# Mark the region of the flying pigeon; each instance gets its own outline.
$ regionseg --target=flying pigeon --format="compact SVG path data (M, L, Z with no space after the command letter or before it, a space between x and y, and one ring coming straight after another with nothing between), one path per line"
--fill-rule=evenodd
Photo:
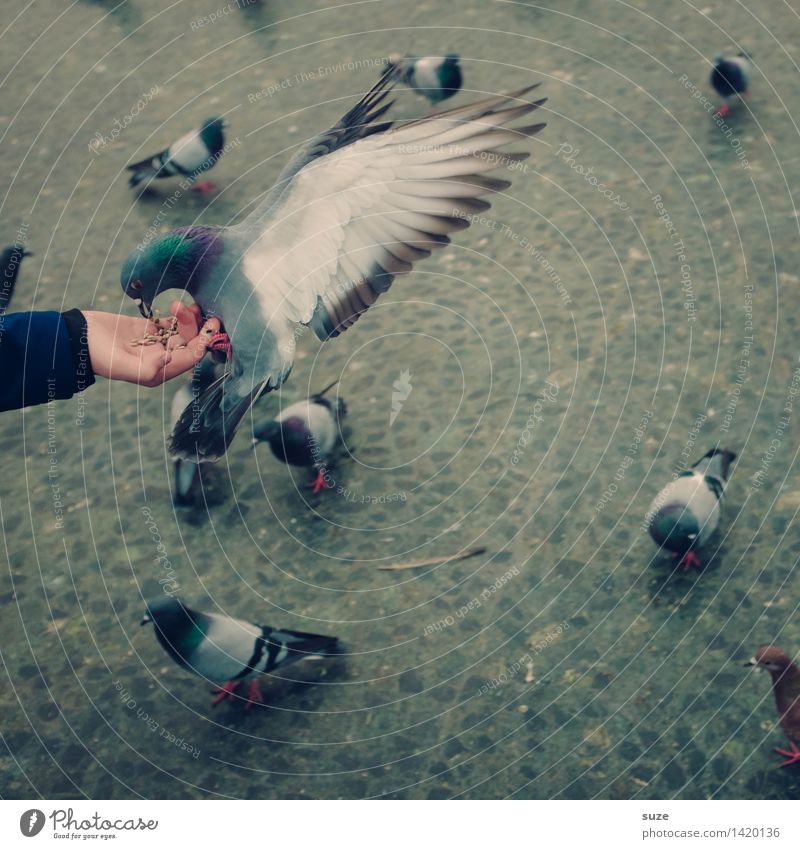
M345 401L337 396L336 403L332 402L323 396L339 381L336 381L305 400L297 402L287 407L274 420L258 422L254 427L253 445L265 440L269 443L273 453L278 459L294 466L309 467L316 470L316 475L310 486L314 494L331 486L325 479L330 455L340 436L339 421L347 412Z
M170 420L172 427L177 422L184 410L189 408L197 397L218 377L214 361L209 357L205 357L194 368L191 379L182 385L173 396L170 413ZM174 462L175 472L175 488L174 501L176 505L191 505L194 501L195 489L200 477L198 464L175 458Z
M462 75L457 54L450 54L446 56L404 57L399 54L392 54L388 59L388 67L402 82L425 97L433 104L437 104L457 93L462 86Z
M727 57L722 54L717 54L714 58L710 81L713 88L726 101L719 109L716 114L720 117L726 116L730 110L730 99L736 96L744 96L748 93L752 68L749 54L744 51L734 56Z
M490 207L480 196L508 188L510 181L486 176L485 172L515 165L530 154L498 152L503 145L537 134L545 125L507 126L538 108L545 101L528 102L522 99L535 85L396 126L379 120L393 103L386 100L395 80L388 69L377 83L333 128L313 138L296 154L259 206L241 223L232 227L193 226L174 230L131 252L122 267L121 286L147 316L158 293L169 288L186 288L206 315L220 318L232 346L228 375L200 395L201 416L187 410L170 435L172 454L199 462L218 459L227 449L242 418L261 393L282 385L292 368L299 325L310 326L321 341L345 332L389 287L396 274L410 271L414 263L450 242L448 233L468 227L475 214Z
M135 187L144 181L176 176L183 176L193 181L201 174L214 166L224 150L224 129L227 125L222 117L213 117L205 120L199 129L186 134L170 147L153 156L126 167L133 172L129 180L129 187ZM216 187L212 182L194 183L192 188L199 191L213 191Z
M681 556L679 563L686 572L693 566L701 570L701 562L694 549L701 547L716 529L719 521L720 505L728 477L729 467L737 455L726 449L715 448L706 453L698 462L664 487L650 506L646 519L650 534L658 545Z
M249 681L247 696L248 706L255 702L263 702L259 676L304 658L334 654L339 640L334 637L271 628L217 614L208 614L192 610L176 598L165 596L149 603L140 625L153 623L157 640L176 663L216 685L214 704L235 696L243 681Z
M0 294L0 315L4 314L10 304L21 263L23 257L33 255L24 249L22 244L17 243L3 249L0 259Z
M775 752L788 759L779 765L786 766L800 763L800 697L800 669L781 648L771 645L760 646L754 657L744 665L761 667L769 670L772 678L773 689L780 725L790 742L790 749L775 748Z

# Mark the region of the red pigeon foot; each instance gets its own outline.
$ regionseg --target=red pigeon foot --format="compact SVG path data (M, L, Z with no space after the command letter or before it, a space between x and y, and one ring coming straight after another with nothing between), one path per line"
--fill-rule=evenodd
M241 682L237 680L226 682L223 686L213 691L216 696L212 703L213 707L225 700L234 698L236 691Z
M210 337L208 348L215 351L222 351L229 357L232 347L228 334L221 332L217 332Z
M325 477L325 470L319 469L316 477L309 485L313 494L316 494L325 489L329 489L333 488L333 484L326 482Z
M800 749L794 742L790 742L790 750L783 749L776 747L774 751L784 757L789 758L783 762L778 766L784 767L800 763Z
M723 104L716 113L715 117L722 118L726 117L730 111L730 106L726 104Z
M682 566L683 571L687 572L693 567L698 569L698 571L702 571L702 563L698 555L691 551L688 551L681 559L678 564L678 566Z
M209 193L213 192L217 190L217 186L214 182L206 181L207 182L198 183L194 184L190 190L195 191L202 193Z
M245 710L250 710L254 704L263 704L264 701L259 680L255 678L251 680L248 688L247 699L245 706Z

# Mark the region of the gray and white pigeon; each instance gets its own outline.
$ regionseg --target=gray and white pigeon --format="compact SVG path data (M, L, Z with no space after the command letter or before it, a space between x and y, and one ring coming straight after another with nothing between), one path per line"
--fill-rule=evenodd
M404 57L399 54L392 54L388 59L388 65L391 71L405 84L428 99L433 104L437 104L457 93L462 85L462 76L458 54L451 53L444 56Z
M135 187L144 181L177 176L183 176L193 181L200 175L214 166L224 150L224 129L227 125L222 117L215 116L204 120L199 129L189 132L168 148L155 155L133 164L126 166L132 173L129 180L129 187ZM199 191L212 191L217 187L211 182L193 183L192 188Z
M324 396L339 381L336 381L308 398L294 403L282 410L275 419L256 423L253 430L253 444L268 442L276 458L291 465L315 469L317 473L310 485L315 494L331 485L325 481L330 456L340 437L340 420L347 412L345 401L338 396L334 403Z
M663 488L652 503L646 517L646 522L651 536L658 545L680 556L679 564L686 572L693 566L699 569L703 566L694 549L700 548L716 530L719 522L721 501L727 482L730 465L737 455L726 449L713 448L696 463Z
M713 88L725 101L716 114L720 117L724 117L729 113L731 100L735 97L741 97L746 96L749 90L752 68L750 55L744 51L736 55L727 57L723 54L717 54L714 58L710 81Z
M183 412L191 407L197 397L216 379L220 376L217 372L216 365L209 355L203 358L193 370L191 379L179 387L172 399L170 411L170 422L172 427L179 419ZM196 490L200 478L199 465L178 458L174 460L175 486L174 501L176 505L187 506L194 503Z
M171 288L187 289L206 316L219 317L232 346L228 377L211 385L200 397L200 417L188 410L173 430L170 445L173 455L201 462L223 456L244 416L261 393L281 386L291 371L300 324L309 326L323 342L345 331L388 289L395 275L411 271L413 264L449 243L448 233L468 227L475 215L490 207L480 196L506 189L510 181L486 176L486 172L515 165L530 154L499 152L504 145L537 134L544 123L510 127L511 122L534 111L544 102L522 100L534 85L431 116L394 125L380 120L393 103L387 99L395 80L388 69L377 83L334 127L313 138L296 154L257 208L235 227L189 226L168 233L134 250L122 265L121 286L147 316L158 293Z
M21 263L23 257L33 255L25 249L23 244L16 243L4 248L0 257L0 292L0 315L4 314L10 304Z
M260 676L302 659L336 654L338 638L258 625L219 614L194 611L177 598L166 596L149 602L141 625L153 623L158 642L177 664L216 685L214 704L235 696L238 689L246 680L249 685L246 698L249 705L263 700L260 687Z

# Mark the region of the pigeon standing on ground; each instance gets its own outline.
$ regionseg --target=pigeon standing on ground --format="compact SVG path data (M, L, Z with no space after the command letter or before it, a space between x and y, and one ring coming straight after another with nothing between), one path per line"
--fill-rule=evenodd
M170 147L153 156L126 167L133 172L129 180L129 187L135 187L144 181L177 176L182 176L193 181L200 175L214 166L224 150L224 129L227 125L222 117L213 117L205 120L199 129L186 134ZM212 182L193 183L192 189L199 191L212 191L217 187Z
M646 518L650 534L658 545L673 552L681 557L680 563L686 572L692 566L701 569L701 562L695 551L711 536L718 526L721 502L727 482L730 465L737 455L726 449L715 448L711 450L693 466L663 488L651 505Z
M343 333L387 290L397 274L411 271L413 264L449 243L448 233L466 228L489 204L479 196L505 190L511 182L486 176L486 171L515 167L530 154L499 152L499 148L539 133L544 123L510 127L512 121L530 114L544 102L522 100L535 85L427 117L397 124L380 120L393 103L387 99L395 80L388 69L374 87L331 129L311 139L293 158L269 193L246 219L234 227L193 226L174 230L131 252L122 267L121 286L147 316L158 293L171 288L187 289L206 316L219 317L231 345L228 378L200 395L200 419L189 409L174 428L169 445L174 456L201 461L216 460L225 453L243 417L261 393L282 385L292 369L299 325L310 326L321 341Z
M17 243L3 249L0 259L0 302L0 315L4 314L10 304L21 263L23 257L33 255L26 251L22 244Z
M435 105L457 93L462 85L462 76L458 54L449 54L445 56L405 57L393 53L388 59L389 68L402 82L422 95Z
M164 597L148 603L141 625L153 623L157 640L175 662L217 686L215 704L233 696L244 681L250 682L246 698L249 705L262 700L259 676L304 658L330 655L337 651L338 638L301 632L275 629L221 615L194 611L174 597Z
M217 373L215 364L211 357L204 357L193 370L191 379L182 385L173 396L170 413L170 422L172 427L178 421L182 413L192 405L195 399L219 377ZM188 506L194 503L195 491L200 477L198 464L179 459L174 459L175 475L175 488L174 501L176 505Z
M310 485L313 493L317 493L323 489L332 486L325 480L331 453L340 436L340 420L347 412L346 403L338 395L335 403L323 396L339 381L336 381L305 400L294 403L286 408L273 420L257 423L254 427L253 445L263 441L268 442L276 458L289 464L316 470L316 474Z
M749 54L742 52L737 55L727 57L722 54L717 54L714 58L710 81L713 88L725 101L716 113L720 118L725 116L730 112L730 100L737 96L742 97L748 95L752 68Z
M780 725L790 742L790 750L775 748L775 752L788 759L779 765L786 766L800 763L800 686L800 669L781 648L771 645L760 646L754 657L745 665L765 668L771 673L773 690Z

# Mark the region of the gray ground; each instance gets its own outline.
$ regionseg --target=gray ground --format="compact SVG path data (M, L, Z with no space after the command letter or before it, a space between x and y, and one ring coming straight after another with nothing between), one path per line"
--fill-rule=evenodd
M0 787L5 797L244 797L791 798L800 789L800 770L779 770L771 747L783 744L766 679L741 667L762 641L800 649L797 609L798 414L787 401L798 384L796 213L799 17L788 5L709 2L702 15L683 3L559 1L556 8L486 0L354 3L332 10L313 2L261 2L197 25L212 3L78 2L69 6L48 0L7 15L0 56L3 72L1 242L20 232L36 255L23 264L13 309L90 307L133 312L117 285L120 262L150 227L238 220L303 139L334 121L377 76L376 60L394 50L461 53L467 89L453 103L539 80L549 99L548 125L510 191L450 247L396 285L352 331L325 347L304 334L294 374L283 391L260 402L264 415L341 375L341 394L349 401L348 449L333 475L344 491L315 496L244 434L205 478L208 507L175 512L164 437L171 393L100 381L82 398L1 416L4 474L0 512L4 535L0 636L4 669ZM211 710L207 685L174 666L139 622L145 598L158 595L170 569L186 600L251 619L341 636L348 654L332 663L306 663L265 687L268 707L245 713L228 705ZM640 528L648 503L676 468L722 440L739 453L722 530L706 553L705 574L676 575ZM220 111L229 114L231 147L211 175L223 190L211 199L188 193L167 205L176 184L166 182L136 202L123 168ZM758 68L751 100L720 127L706 108L710 55L738 45L752 51ZM406 572L378 571L378 565L441 556L480 544L488 553L467 561ZM393 383L409 370L411 390L390 428ZM400 110L419 113L425 104L408 95ZM170 560L159 562L154 526ZM610 189L606 198L576 166Z

